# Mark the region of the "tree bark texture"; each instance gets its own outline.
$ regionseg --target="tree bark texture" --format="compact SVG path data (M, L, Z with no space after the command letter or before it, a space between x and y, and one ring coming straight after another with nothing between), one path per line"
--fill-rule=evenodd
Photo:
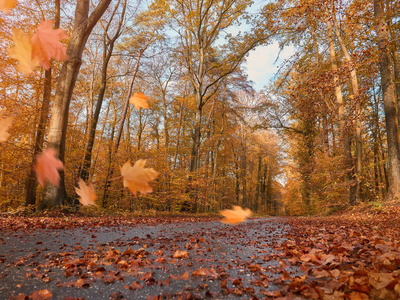
M103 60L101 74L101 84L99 89L95 111L90 121L89 130L88 142L86 147L84 160L81 171L81 178L85 181L89 180L89 175L91 164L93 147L96 133L96 129L102 106L107 85L107 71L109 62L112 55L115 43L117 39L120 35L122 25L124 18L126 6L126 0L124 0L123 8L118 27L113 37L107 40L108 34L108 29L115 14L118 7L119 3L116 5L112 15L107 25L103 35Z
M355 133L356 148L355 157L355 178L356 182L355 189L355 193L354 197L350 197L350 204L353 205L360 201L361 186L362 168L362 132L360 119L361 117L361 108L359 96L359 90L358 86L357 73L353 63L353 61L347 48L341 36L337 20L335 11L333 11L332 16L335 32L340 46L344 54L345 58L351 69L350 74L353 94L353 98L355 102L355 115L354 119L356 132Z
M381 82L383 95L388 149L388 163L389 187L387 195L388 200L400 198L400 137L398 123L398 114L393 81L392 82L388 37L388 33L386 23L384 9L384 1L380 0L374 0L375 29L378 41L378 45L380 50L380 66Z
M75 11L74 27L67 50L68 60L64 62L59 76L57 88L53 105L53 109L50 124L50 128L48 138L48 147L53 148L58 152L61 160L64 161L65 143L68 121L69 108L72 95L82 61L81 60L83 51L87 40L92 30L109 5L112 0L101 0L89 17L89 0L78 0ZM60 187L49 184L45 187L44 192L43 199L40 205L39 209L51 208L62 205L66 196L64 181L64 173L62 170L60 173L61 178Z
M346 169L347 179L350 184L349 193L349 203L355 203L355 190L353 186L353 181L354 169L352 156L351 151L351 140L348 132L345 112L344 105L339 77L337 74L338 70L336 62L336 56L334 46L333 38L332 25L328 15L327 15L325 20L327 28L327 33L328 37L331 66L333 74L333 78L335 86L335 93L338 107L339 123L342 140L343 147L345 158L345 163Z

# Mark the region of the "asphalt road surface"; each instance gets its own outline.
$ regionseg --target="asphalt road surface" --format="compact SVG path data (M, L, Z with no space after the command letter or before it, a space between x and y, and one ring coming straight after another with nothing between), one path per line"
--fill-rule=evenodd
M284 240L284 234L290 229L281 218L258 218L235 226L223 224L217 221L201 222L187 222L157 225L145 225L63 229L27 229L10 232L6 230L0 230L0 299L22 299L29 296L33 299L201 299L205 298L218 299L260 299L272 294L280 288L279 251L273 248ZM289 267L288 271L295 275L298 271Z

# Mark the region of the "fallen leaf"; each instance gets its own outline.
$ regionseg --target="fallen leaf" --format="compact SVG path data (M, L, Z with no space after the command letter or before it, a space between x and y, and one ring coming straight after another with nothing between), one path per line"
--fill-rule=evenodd
M391 282L395 280L393 276L389 273L370 273L369 276L369 282L375 289L379 290L388 286Z
M12 34L12 39L14 42L15 46L7 50L10 57L15 59L19 61L17 69L26 75L32 72L32 71L38 64L38 60L36 57L32 57L32 48L33 46L31 42L31 34L26 35L22 30L13 27Z
M38 26L37 31L33 36L31 40L33 45L32 52L32 57L37 57L41 66L48 70L50 67L50 61L52 57L60 61L63 61L68 59L66 52L66 47L59 41L67 37L66 32L62 29L53 29L54 20L48 20L43 22Z
M17 0L0 0L0 10L1 10L7 14L8 14L9 10L14 8L16 6L17 2Z
M4 112L2 111L0 111L0 142L4 142L8 140L9 136L9 133L7 132L12 123L13 119L13 117L7 117L3 118Z
M121 168L121 174L123 178L124 187L128 187L131 192L136 196L138 191L142 193L150 193L153 191L148 182L153 180L157 177L159 173L152 168L143 168L147 160L139 160L134 163L133 167L131 166L129 161L124 164Z
M140 92L138 93L136 93L129 99L131 104L135 105L136 110L140 110L140 108L149 108L147 101L151 100L150 99L149 97Z
M41 290L33 292L29 297L29 299L36 300L47 300L52 298L52 294L49 290L45 289L43 290Z
M212 268L209 269L205 268L202 267L197 270L196 270L191 274L192 276L207 277L217 277L218 275L214 269Z
M186 251L178 250L174 252L173 257L174 258L185 258L189 257L189 255L188 251Z
M94 188L92 184L90 182L87 186L86 184L81 178L78 183L80 188L76 187L75 188L76 193L80 196L79 201L82 205L87 206L92 205L96 205L95 202L96 196Z
M367 294L353 291L353 292L350 293L348 299L353 300L368 300L369 298Z
M178 280L189 280L190 278L189 279L189 275L186 271L183 275L178 275L176 276L171 274L170 277L171 279Z
M59 171L64 169L63 163L56 157L57 153L54 149L50 148L45 150L39 156L38 154L36 164L34 167L35 172L36 172L39 183L44 186L46 179L50 181L55 186L59 187L59 183L60 179Z
M246 208L244 211L240 206L233 206L233 210L224 210L220 211L220 214L226 218L220 221L223 223L228 224L232 224L234 225L243 222L249 217L250 217L252 213L250 209Z

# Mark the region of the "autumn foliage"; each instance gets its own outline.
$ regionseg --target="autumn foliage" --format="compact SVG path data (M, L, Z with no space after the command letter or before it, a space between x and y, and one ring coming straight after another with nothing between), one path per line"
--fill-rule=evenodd
M30 18L24 18L28 6L5 0L0 3L5 22L1 24L2 38L0 69L2 76L0 101L0 204L2 210L11 210L27 204L41 208L77 204L111 210L190 212L222 212L226 222L234 224L245 221L251 212L263 214L303 214L326 213L364 201L378 201L396 197L396 163L396 130L385 121L385 106L392 104L400 92L397 41L399 27L390 20L398 4L383 4L383 16L387 17L387 36L379 35L380 46L373 40L381 13L378 5L373 17L371 3L363 7L356 1L346 3L309 1L277 1L258 7L259 15L247 15L250 0L232 1L219 6L212 2L178 7L168 2L154 1L147 10L132 9L130 1L118 4L113 11L107 0L99 1L102 13L97 24L89 23L100 10L90 9L85 22L72 19L84 16L83 2L75 7L76 13L60 10L51 3L28 3L38 7ZM245 65L246 55L259 46L274 43L281 46L294 45L294 55L282 64L271 85L257 92L246 78ZM251 30L240 35L226 34L240 22L248 22ZM391 85L391 90L380 91L382 77ZM383 57L390 76L384 75ZM169 25L177 29L174 35L168 31Z

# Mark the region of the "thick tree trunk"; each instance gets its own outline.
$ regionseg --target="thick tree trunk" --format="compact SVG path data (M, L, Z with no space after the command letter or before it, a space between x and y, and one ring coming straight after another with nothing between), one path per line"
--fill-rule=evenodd
M87 40L93 28L110 4L111 0L102 0L89 17L89 0L79 0L76 5L75 14L74 27L67 50L68 60L64 62L59 77L50 124L50 129L48 137L48 147L53 148L58 152L61 160L64 161L65 143L68 121L69 108L75 83L80 70L82 54ZM44 190L43 200L38 209L50 208L62 205L66 196L64 181L64 174L62 170L60 173L61 178L60 187L61 188L48 184Z
M349 193L349 203L355 203L356 199L355 190L353 183L353 179L354 171L353 161L351 151L351 140L348 132L345 112L344 105L339 78L337 74L338 69L336 62L336 56L334 46L333 38L332 25L328 15L325 20L327 27L327 31L328 37L331 66L333 73L333 78L335 86L335 93L338 106L339 123L342 140L343 147L344 151L347 179L350 184Z
M388 40L388 35L384 11L384 1L380 0L374 0L375 29L378 40L378 45L380 49L380 67L381 81L383 96L387 136L388 152L389 189L388 190L387 199L396 199L400 198L400 140L397 105L395 95L394 87L391 75L391 70Z

